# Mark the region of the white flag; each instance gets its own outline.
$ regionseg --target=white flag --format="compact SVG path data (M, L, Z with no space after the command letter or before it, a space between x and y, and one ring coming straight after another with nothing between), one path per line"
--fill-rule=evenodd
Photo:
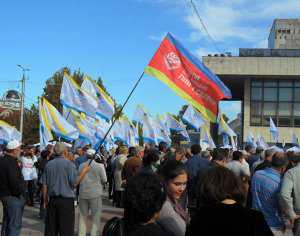
M60 98L62 105L68 108L70 108L86 114L93 117L96 117L96 114L98 106L98 102L96 98L91 95L86 91L81 89L73 79L69 76L65 74L63 80L63 82L61 90Z
M299 140L296 134L293 132L292 137L292 144L297 145L298 147L299 143Z
M143 124L144 118L149 116L149 115L145 108L141 105L137 105L136 109L133 116L133 120L140 124Z
M271 117L270 118L270 131L272 138L275 142L278 142L279 134L278 130L273 121Z
M6 122L2 120L0 120L0 140L3 140L4 142L8 142L12 140L16 140L20 142L21 140L21 135L19 131L13 126L10 125Z
M111 120L115 112L114 106L114 102L113 101L97 83L90 78L89 77L85 77L83 82L81 86L82 89L86 91L91 95L96 98L97 98L98 102L98 106L96 112L96 114L107 121Z
M218 134L220 135L225 134L230 137L238 136L236 134L225 121L222 114L220 114L218 118Z
M73 141L79 138L79 134L78 130L68 123L66 119L57 111L55 107L51 104L44 98L43 98L39 109L43 109L43 111L39 112L45 115L41 116L47 121L44 123L48 124L46 126L58 137L63 138L69 141Z
M202 126L206 123L205 122L199 112L194 109L191 105L188 105L188 106L185 112L182 117L182 120L186 122L195 129L197 130Z
M204 127L203 129L204 133L202 141L203 142L207 144L209 148L213 149L217 147L216 146L213 140L207 127Z

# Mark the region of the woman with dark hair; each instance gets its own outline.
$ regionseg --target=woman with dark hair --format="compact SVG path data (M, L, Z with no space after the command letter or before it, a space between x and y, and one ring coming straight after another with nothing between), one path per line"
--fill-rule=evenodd
M176 236L181 236L185 235L186 226L188 221L188 217L186 209L185 204L182 204L182 198L185 192L188 178L187 171L184 164L175 160L169 160L164 162L159 171L159 173L163 180L165 191L167 195L167 199L163 206L158 222L165 230L172 233Z
M199 189L198 199L199 205L196 214L192 217L190 225L187 228L186 236L194 236L198 235L213 236L225 235L236 236L269 236L273 235L268 226L262 214L257 211L243 207L245 200L245 190L239 177L236 176L233 172L222 166L218 166L210 169L203 175Z
M157 175L146 173L140 173L134 177L129 179L128 184L126 185L124 197L124 220L127 233L126 236L167 236L171 235L165 231L157 224L155 222L158 217L162 207L166 199L166 195L163 190L163 187Z
M143 165L141 169L141 173L156 173L157 171L157 164L159 160L159 152L158 150L153 148L148 151L147 152L143 158Z

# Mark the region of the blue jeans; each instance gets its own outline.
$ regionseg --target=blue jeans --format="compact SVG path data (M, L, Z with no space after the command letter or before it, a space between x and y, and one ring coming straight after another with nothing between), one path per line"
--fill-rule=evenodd
M1 199L3 207L3 218L2 223L1 236L19 236L21 231L22 225L22 218L25 202L25 201L24 197L18 197L8 196L6 197L2 197Z

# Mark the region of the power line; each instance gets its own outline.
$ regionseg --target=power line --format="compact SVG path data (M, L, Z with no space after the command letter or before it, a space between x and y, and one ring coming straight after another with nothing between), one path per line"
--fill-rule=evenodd
M191 5L193 8L199 20L199 21L201 24L207 35L211 41L216 50L221 54L222 53L218 46L216 42L210 34L200 15L194 2L192 1L194 0L190 0Z

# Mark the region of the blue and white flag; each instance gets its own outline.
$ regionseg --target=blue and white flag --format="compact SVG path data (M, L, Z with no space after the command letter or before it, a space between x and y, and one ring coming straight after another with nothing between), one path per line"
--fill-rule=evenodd
M190 139L188 133L186 129L186 127L182 122L175 119L171 114L167 113L166 116L166 124L167 126L170 130L171 131L179 133L188 141L190 141Z
M263 137L259 134L258 134L256 143L258 147L262 147L263 149L267 149L269 147L267 143L265 141Z
M133 116L133 120L137 122L139 124L143 124L144 119L147 117L149 117L149 115L145 108L143 107L145 106L143 106L139 104L140 105L137 105L136 109Z
M213 140L207 127L205 126L203 129L203 133L204 131L203 135L202 142L206 143L208 147L212 149L216 148L216 146Z
M270 132L272 139L276 142L278 142L279 134L279 132L273 121L271 117L270 118Z
M42 121L46 128L43 133L41 132L39 133L45 135L47 131L48 135L50 130L59 138L63 138L69 141L73 141L79 138L79 134L78 130L71 125L67 121L57 110L57 109L44 98L42 98L41 101L39 109L43 109L40 112L40 116L41 114L40 121L42 117ZM46 140L49 141L51 140Z
M255 142L255 138L253 134L251 133L253 132L249 132L247 138L246 143L253 145L255 144L256 146Z
M199 112L194 109L193 106L189 105L188 106L182 117L182 119L185 123L186 122L195 129L197 130L201 129L199 128L205 124L205 123L204 119L202 117Z
M93 117L96 117L96 113L98 108L98 102L96 98L88 93L88 92L80 88L77 84L71 77L66 74L65 73L63 80L60 97L60 100L63 106L67 108L73 109L79 112L81 112Z
M179 121L174 118L171 114L167 113L165 117L166 126L171 130L175 132L180 132L184 130L185 129Z
M222 133L223 147L227 147L230 146L229 135L225 133Z
M230 137L234 137L237 136L235 132L233 131L225 121L222 114L220 114L218 118L218 134L220 135L225 134Z
M114 106L114 102L110 97L96 82L90 78L86 76L81 86L81 89L87 92L98 100L98 106L95 114L106 120L107 122L111 120L115 112Z
M144 143L153 143L157 145L158 145L157 135L156 131L157 133L156 127L153 123L151 118L147 116L146 118L145 116L142 122L142 134L143 132L142 136Z
M297 145L295 146L299 146L299 140L296 134L293 132L292 137L292 144Z
M0 120L0 140L5 143L10 142L8 141L16 140L20 142L21 140L21 135L19 131L13 126L10 125L6 122L2 120Z

